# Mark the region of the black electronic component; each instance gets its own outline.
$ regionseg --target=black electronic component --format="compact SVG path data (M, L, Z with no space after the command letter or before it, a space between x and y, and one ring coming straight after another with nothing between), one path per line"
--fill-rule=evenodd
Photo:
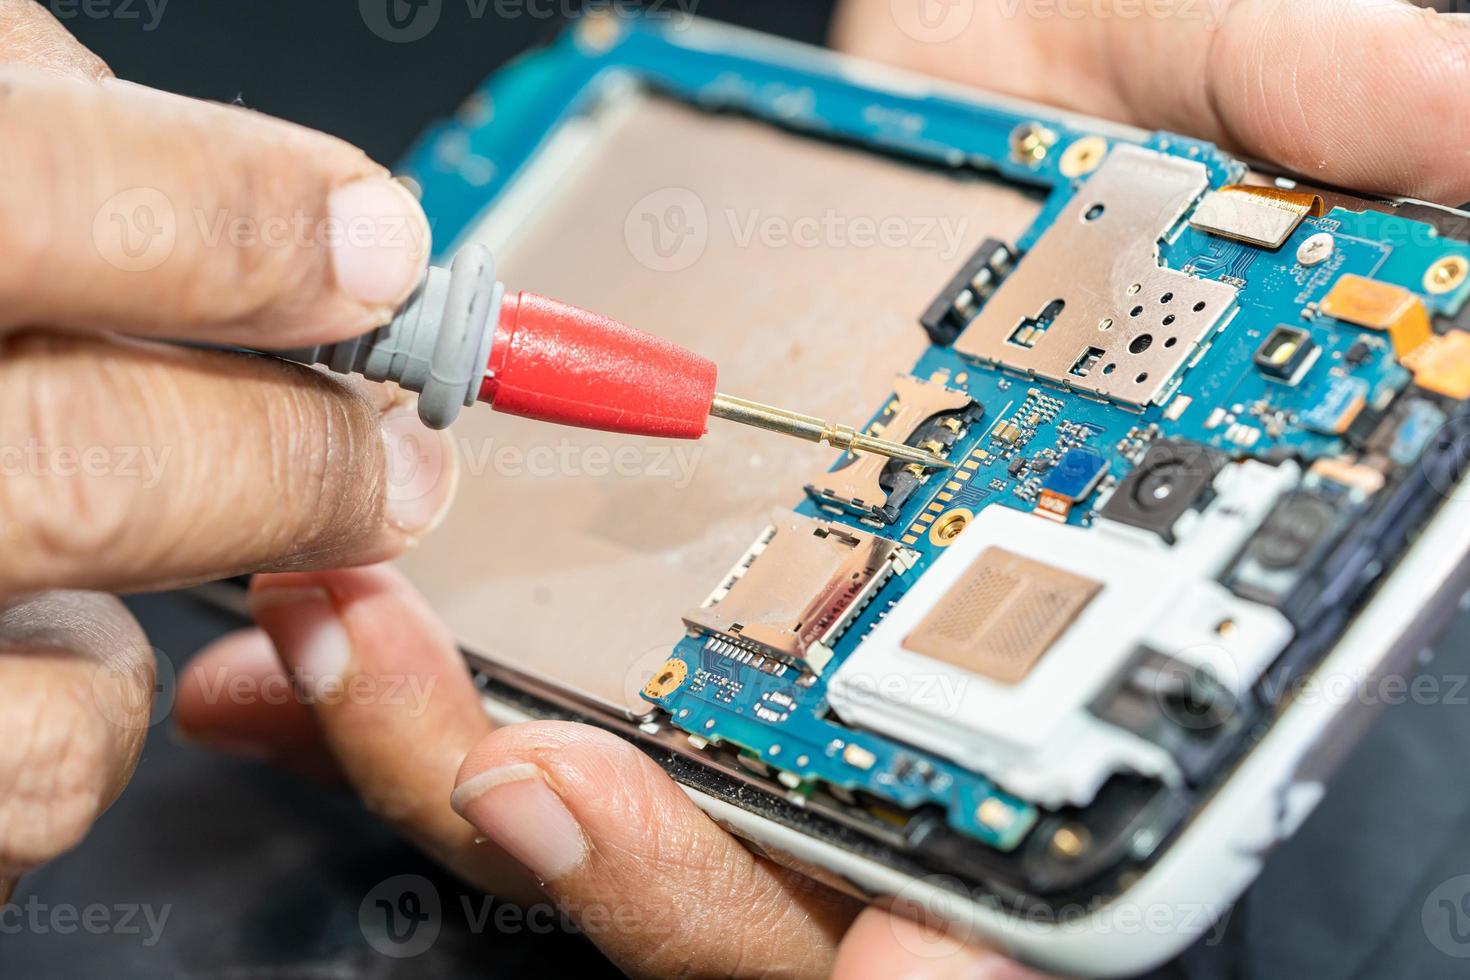
M1355 367L1366 363L1371 357L1373 349L1365 340L1357 339L1350 345L1344 357L1347 364Z
M945 455L963 433L984 416L984 406L975 401L962 410L934 415L918 428L906 441L908 445L934 447L936 443L939 448L933 450ZM886 523L894 523L898 519L900 511L915 491L924 485L927 474L917 473L911 465L897 460L889 460L885 464L878 483L887 495L883 504L873 508L873 514Z
M1018 456L1010 461L1007 468L1009 475L1013 477L1018 477L1026 468L1028 464L1024 457Z
M1307 331L1296 327L1282 325L1274 328L1255 353L1254 361L1258 369L1267 376L1281 380L1292 380L1316 350L1316 345Z
M950 346L969 324L1015 263L1015 257L1006 244L994 239L986 239L970 259L945 287L919 319L934 345Z
M1174 541L1173 528L1180 517L1192 507L1207 500L1214 480L1228 460L1224 454L1209 447L1183 440L1162 440L1152 445L1142 461L1132 470L1109 498L1100 513L1104 518L1153 532L1171 545Z
M1283 496L1248 542L1223 581L1236 595L1284 609L1302 579L1318 566L1360 509L1349 490L1334 483L1323 481L1314 486L1303 486Z
M1205 669L1181 661L1146 647L1140 647L1134 658L1089 706L1091 714L1160 746L1172 755L1191 784L1197 785L1215 771L1223 758L1231 752L1259 712L1259 704L1251 697L1240 698Z

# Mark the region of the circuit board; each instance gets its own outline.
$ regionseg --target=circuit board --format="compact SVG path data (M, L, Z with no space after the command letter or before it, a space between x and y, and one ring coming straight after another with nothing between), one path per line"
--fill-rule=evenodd
M1206 769L1138 727L1092 774L1076 767L1034 787L1017 774L1037 759L983 737L949 747L941 723L961 717L977 687L1003 699L1022 689L1085 611L1121 587L1104 573L1016 550L1016 541L1125 541L1167 578L1191 526L1234 520L1239 530L1204 581L1243 607L1219 631L1260 613L1256 665L1239 696L1316 627L1298 585L1250 557L1274 522L1301 522L1300 494L1329 509L1316 557L1408 480L1470 391L1470 364L1463 342L1470 285L1470 247L1441 212L1301 186L1257 171L1208 144L1166 133L1135 137L1033 107L970 102L959 93L886 91L848 70L706 43L666 24L586 28L492 82L487 97L539 120L529 128L501 115L496 143L463 122L432 134L408 167L451 243L484 198L514 175L539 147L544 121L575 116L610 77L627 79L706 110L738 113L791 130L958 170L977 170L1045 194L1039 217L1016 242L971 242L975 255L933 285L935 304L912 315L932 341L915 365L894 365L894 389L874 394L870 431L940 452L953 468L928 471L845 455L824 481L791 484L791 501L699 609L685 616L686 633L644 692L695 748L722 747L794 803L820 793L897 826L918 812L939 813L951 831L1003 854L1020 848L1050 814L1086 809L1102 781L1123 771L1207 788ZM1005 578L1044 598L997 648L975 646L934 610ZM893 649L921 654L944 669L863 674L854 658L882 640L906 599L921 604ZM1119 731L1126 713L1101 702L1114 678L1100 678L1077 702ZM488 164L479 188L456 176L467 156ZM945 577L946 597L916 598L931 570ZM1152 504L1187 488L1191 496L1156 513ZM1096 568L1135 553L1107 549ZM453 161L441 152L448 136L462 149ZM964 546L966 561L941 562Z

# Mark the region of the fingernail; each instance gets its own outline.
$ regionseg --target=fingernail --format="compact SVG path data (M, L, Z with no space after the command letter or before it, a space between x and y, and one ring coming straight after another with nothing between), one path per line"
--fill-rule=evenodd
M283 661L291 671L297 686L306 698L313 700L342 689L343 679L351 654L350 640L333 602L325 589L310 587L282 587L257 590L250 594L250 609L257 623L265 630Z
M387 464L387 484L383 514L388 523L412 539L416 539L432 531L446 516L457 486L458 470L454 447L448 434L430 430L418 419L415 407L408 405L393 409L383 417L382 426Z
M346 294L365 305L395 308L416 288L425 271L429 251L430 229L419 203L404 186L386 177L364 178L335 189L328 197L328 211L333 224L332 257L337 284Z
M574 817L550 786L541 770L533 764L521 763L490 769L471 777L455 788L450 805L485 837L501 847L541 881L556 881L575 871L584 861L588 852L587 841Z

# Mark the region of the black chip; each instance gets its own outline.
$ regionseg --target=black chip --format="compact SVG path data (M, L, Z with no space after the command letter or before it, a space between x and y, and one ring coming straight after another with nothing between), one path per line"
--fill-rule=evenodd
M978 309L998 286L1014 264L1014 257L1006 243L988 238L970 259L951 280L919 319L932 343L938 346L949 346L968 325Z
M1345 362L1352 366L1358 366L1367 362L1372 354L1372 347L1362 339L1358 339L1351 344L1345 355Z
M1254 361L1260 371L1270 377L1285 380L1293 378L1316 349L1316 344L1305 330L1284 325L1275 327L1255 353Z
M1173 529L1180 516L1209 495L1214 480L1227 461L1225 454L1205 446L1185 440L1163 440L1152 445L1142 461L1125 478L1101 510L1101 515L1107 519L1153 532L1171 545L1174 541Z

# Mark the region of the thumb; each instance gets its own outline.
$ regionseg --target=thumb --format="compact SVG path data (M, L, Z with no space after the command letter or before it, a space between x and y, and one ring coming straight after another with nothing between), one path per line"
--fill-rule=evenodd
M855 902L754 855L706 816L654 762L632 745L600 729L564 723L537 722L503 728L483 739L464 761L452 799L455 808L483 835L524 864L565 912L621 969L635 977L700 976L756 976L827 977L838 937L858 910Z

